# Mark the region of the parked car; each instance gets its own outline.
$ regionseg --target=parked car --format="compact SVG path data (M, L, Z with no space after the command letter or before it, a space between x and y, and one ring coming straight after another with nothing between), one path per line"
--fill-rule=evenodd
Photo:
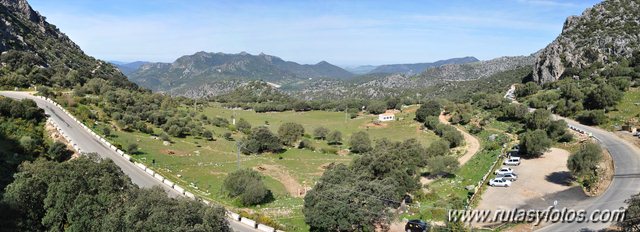
M405 231L408 232L424 232L429 231L429 224L419 219L412 219L414 220L409 220L405 226Z
M498 178L499 178L507 180L512 181L512 182L517 180L518 176L516 174L512 173L508 173L504 174L500 174L495 177Z
M515 157L520 158L520 154L518 150L512 150L508 152L507 153L507 157L509 158L513 158Z
M501 169L495 171L494 174L498 175L501 174L515 173L514 172L511 168L506 167L502 167Z
M495 187L510 187L511 185L511 181L505 179L499 178L494 178L489 181L489 185Z
M506 159L503 163L504 165L517 166L521 164L519 163L521 163L519 158L508 158L510 159Z

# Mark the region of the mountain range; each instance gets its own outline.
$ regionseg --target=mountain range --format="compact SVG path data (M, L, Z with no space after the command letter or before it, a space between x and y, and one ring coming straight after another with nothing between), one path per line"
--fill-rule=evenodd
M179 94L184 93L193 88L205 85L215 85L219 83L233 82L239 80L243 81L260 80L278 84L284 84L302 80L318 78L350 79L355 75L339 67L324 61L311 65L286 61L278 57L265 54L254 55L244 52L235 54L198 52L192 55L183 56L171 63L145 63L139 66L138 69L128 74L130 80L144 87L157 91Z

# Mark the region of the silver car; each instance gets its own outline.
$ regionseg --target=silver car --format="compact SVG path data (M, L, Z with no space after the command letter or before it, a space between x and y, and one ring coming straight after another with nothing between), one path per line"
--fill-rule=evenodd
M501 178L507 180L512 181L512 182L517 180L518 176L514 173L506 173L504 174L500 174L495 177L497 178Z

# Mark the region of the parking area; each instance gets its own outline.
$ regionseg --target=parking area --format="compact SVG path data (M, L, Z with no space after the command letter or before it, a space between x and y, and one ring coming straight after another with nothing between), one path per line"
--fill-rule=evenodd
M523 160L520 166L510 166L518 176L518 179L512 183L511 187L489 187L482 195L477 209L491 210L502 209L508 210L527 205L533 201L540 201L545 202L549 200L544 198L553 194L564 191L570 188L571 177L567 167L567 160L569 156L569 152L565 150L556 148L552 148L540 158L534 159Z

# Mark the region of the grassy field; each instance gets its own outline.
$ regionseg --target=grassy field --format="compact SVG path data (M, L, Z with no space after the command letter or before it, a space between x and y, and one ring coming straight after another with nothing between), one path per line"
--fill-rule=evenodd
M604 127L608 129L612 129L616 126L621 126L628 122L631 119L636 119L635 124L636 126L640 125L638 121L640 116L640 89L636 88L632 88L624 93L624 97L622 99L615 107L616 110L608 112L607 114L610 119L608 123Z
M204 198L232 207L241 208L237 202L225 196L222 192L223 181L227 174L237 170L236 142L223 139L220 135L230 131L226 128L205 126L216 134L216 141L210 141L189 136L185 138L172 138L173 142L165 146L161 140L148 134L116 131L109 138L113 143L126 148L128 144L135 143L139 145L141 151L131 157L149 166L166 177ZM284 225L288 231L308 231L302 212L303 200L302 196L292 196L291 190L292 186L298 186L302 189L313 187L318 178L322 175L325 166L332 163L350 163L354 155L339 155L304 149L290 148L280 154L240 155L240 167L262 170L266 184L273 192L276 200L264 205L240 209L248 212L266 215ZM413 138L418 139L425 147L439 138L431 132L419 130L420 124L413 120L416 107L410 107L395 115L399 119L379 125L370 124L378 116L370 115L361 115L354 119L345 119L345 114L341 112L327 112L321 111L299 112L261 113L244 110L231 110L214 105L203 109L201 113L210 118L216 117L231 118L244 118L254 126L266 125L275 133L281 124L287 122L295 122L305 126L305 134L311 134L316 127L323 126L331 130L342 131L344 144L334 148L339 149L348 149L348 139L355 131L367 131L373 140L384 138L397 141ZM317 147L330 147L322 140L313 140ZM244 136L236 131L232 137L237 140ZM93 129L100 132L102 124ZM156 134L162 132L156 128Z

